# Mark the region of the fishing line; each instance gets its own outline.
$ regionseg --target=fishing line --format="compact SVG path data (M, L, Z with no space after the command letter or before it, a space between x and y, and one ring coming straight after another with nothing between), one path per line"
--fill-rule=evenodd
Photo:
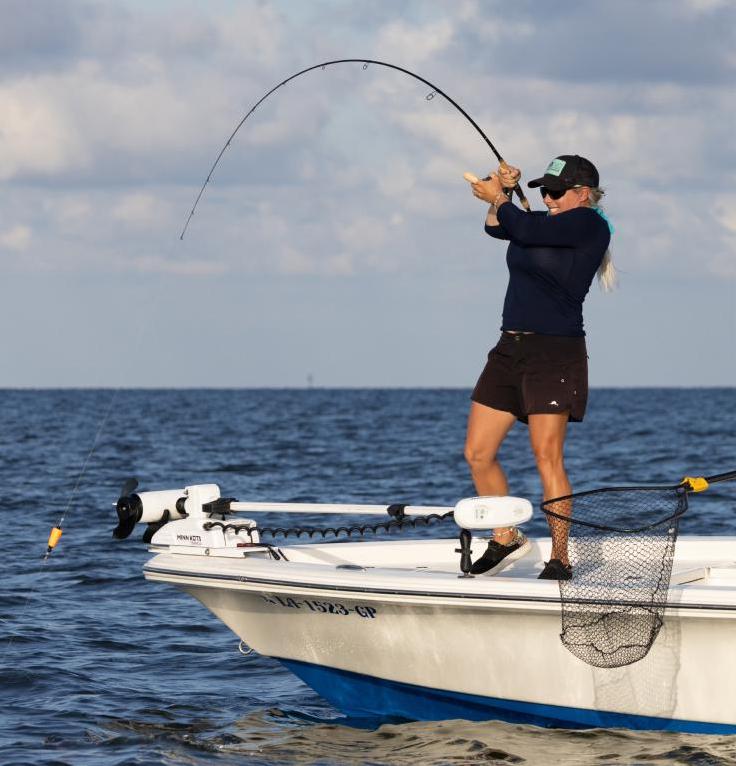
M323 70L329 66L347 63L360 63L363 70L367 70L369 65L381 66L401 72L427 85L431 90L425 97L426 101L431 101L438 95L442 97L464 116L482 138L500 163L504 163L502 156L488 137L475 121L459 104L440 88L421 76L405 68L382 61L367 59L339 59L320 63L302 70L290 76L272 88L253 105L236 126L219 152L206 177L196 197L180 235L179 239L183 240L196 209L221 159L236 135L246 121L265 100L282 87L291 81L309 72L319 69ZM523 207L529 212L530 205L518 183L513 190L518 196Z
M110 401L105 410L96 432L92 445L81 467L67 502L56 525L52 528L48 538L47 549L43 557L44 565L58 543L62 535L64 521L77 494L80 485L86 473L90 461L96 450L103 432L111 414L118 395L120 391L120 386L113 390ZM136 348L145 328L143 323L139 323L137 332L133 337L132 348ZM170 243L168 256L173 252L173 243Z
M115 388L102 420L99 425L92 445L83 463L72 490L67 503L61 514L56 526L53 528L49 537L47 550L43 558L44 563L47 561L50 554L62 535L63 525L66 516L77 493L80 484L86 472L89 462L97 447L101 435L112 411L119 389Z
M42 558L40 572L47 563L50 556L62 537L65 520L77 495L80 486L87 473L89 465L96 451L121 389L117 387L112 392L109 403L105 407L90 448L76 477L72 490L55 526L52 527L47 543L47 549ZM20 612L12 620L18 624L22 625L32 599L40 584L39 578L35 578L32 586L26 593L26 599ZM145 328L142 322L133 338L132 347L136 348ZM4 660L14 641L17 631L11 634L2 654ZM173 255L174 241L169 244L169 256ZM3 619L2 623L11 623L9 619Z
M98 428L92 445L83 463L67 502L56 524L52 529L48 540L46 552L42 559L41 568L45 566L51 553L59 541L62 535L64 520L75 498L92 456L96 450L101 435L112 411L119 389L115 389ZM16 617L14 621L22 625L32 598L38 589L40 583L39 578L35 578L32 587L27 591L25 602L21 611ZM17 632L10 635L4 649L3 656L4 660L12 645L16 636ZM10 620L3 620L3 622L10 622ZM24 674L30 678L29 674Z
M92 458L96 451L121 389L118 387L113 390L109 402L105 408L97 429L91 446L78 473L71 492L55 526L50 531L45 554L43 555L39 572L42 572L51 554L61 539L65 520L77 495L78 491ZM32 599L40 584L40 578L34 578L33 584L26 594L25 602L20 612L14 616L13 622L22 625ZM20 629L16 629L15 633L11 633L2 653L2 657L4 661ZM136 348L146 328L144 324L140 322L137 332L133 337L132 347ZM174 250L174 241L170 241L167 255L172 257ZM11 623L9 619L3 619L2 623Z
M43 557L44 565L61 538L64 521L77 494L80 485L86 474L88 466L96 450L103 432L111 414L116 400L121 389L119 386L113 390L109 403L104 411L91 447L76 478L72 491L56 525L52 528L48 538L47 549ZM145 323L140 322L132 338L131 347L136 349L146 328ZM169 241L167 253L164 247L164 257L172 257L174 250L174 241Z

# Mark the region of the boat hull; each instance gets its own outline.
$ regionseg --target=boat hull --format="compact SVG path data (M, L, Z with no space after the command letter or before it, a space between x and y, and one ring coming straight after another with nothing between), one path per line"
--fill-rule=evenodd
M501 607L406 604L365 598L353 599L325 592L269 591L258 594L190 587L186 588L257 652L276 658L347 716L362 718L430 720L457 718L530 723L550 727L620 727L720 734L736 732L730 695L716 691L736 689L736 678L729 659L736 633L732 621L681 619L671 614L647 658L631 666L610 669L590 667L569 653L559 641L560 610Z
M686 563L681 585L673 584L664 626L646 658L620 669L591 667L570 653L560 641L561 606L557 584L524 577L458 578L456 574L375 569L341 570L333 560L329 566L295 562L298 551L290 549L291 562L199 560L196 567L182 557L163 554L146 566L147 578L172 583L193 595L256 652L277 659L341 711L353 718L387 720L492 719L551 727L618 727L716 734L736 734L736 664L731 661L736 635L736 607L724 601L723 591L731 588L731 574L703 579L702 569ZM312 557L359 555L346 545L309 551ZM724 541L723 549L729 557L733 540Z
M574 729L597 728L624 728L638 730L656 730L719 735L736 734L736 725L721 724L582 708L575 708L475 695L385 680L357 673L291 660L281 660L283 665L343 713L355 720L437 720L458 719L484 721L494 720L545 727Z

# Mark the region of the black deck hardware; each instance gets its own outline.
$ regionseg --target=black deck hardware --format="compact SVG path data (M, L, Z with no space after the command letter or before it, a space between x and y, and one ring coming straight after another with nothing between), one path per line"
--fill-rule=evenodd
M203 504L202 507L203 512L212 515L218 515L223 518L230 510L231 505L233 502L237 502L237 498L231 497L221 497L214 500Z
M406 514L405 515L406 504L392 504L387 507L387 512L390 516L399 520L405 518Z
M472 552L470 547L472 539L472 533L468 530L462 529L459 536L460 544L460 548L455 549L455 552L461 554L460 566L462 574L458 577L469 578L475 577L470 572L472 565L472 560L471 556Z

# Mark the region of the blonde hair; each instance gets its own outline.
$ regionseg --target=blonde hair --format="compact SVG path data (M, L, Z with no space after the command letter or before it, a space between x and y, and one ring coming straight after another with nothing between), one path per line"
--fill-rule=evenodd
M612 260L612 255L609 247L604 254L596 275L598 279L599 285L603 292L610 292L617 286L617 273ZM591 207L602 209L600 202L605 193L604 189L600 187L592 187L589 189L588 202Z

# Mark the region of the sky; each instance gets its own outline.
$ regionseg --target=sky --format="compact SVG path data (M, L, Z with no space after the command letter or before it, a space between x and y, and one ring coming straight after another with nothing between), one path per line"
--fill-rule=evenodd
M462 115L416 80L386 68L348 64L313 71L282 87L256 110L226 149L182 241L179 235L212 163L241 118L268 90L299 70L333 59L369 57L412 70L447 93L469 113L501 152L529 181L557 154L576 153L590 158L600 171L607 212L616 228L611 247L619 276L618 290L605 295L593 284L584 308L592 386L735 386L736 374L736 5L728 0L516 0L354 0L201 0L0 0L0 349L0 387L231 387L372 386L472 387L496 339L507 278L504 245L484 235L485 205L474 198L462 176L466 170L482 176L497 165L487 146ZM538 193L528 191L534 208L543 209Z

